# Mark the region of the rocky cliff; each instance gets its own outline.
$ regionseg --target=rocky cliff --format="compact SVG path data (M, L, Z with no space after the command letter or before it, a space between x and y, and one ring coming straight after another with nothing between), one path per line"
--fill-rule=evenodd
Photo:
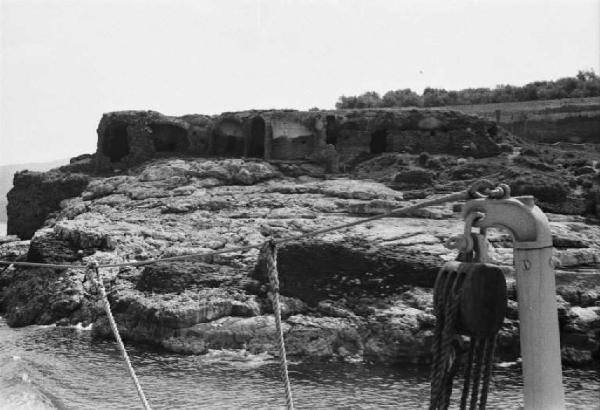
M569 363L587 363L597 357L600 334L600 228L593 218L597 205L592 193L597 192L599 174L590 151L569 159L555 148L513 147L500 140L494 143L499 155L480 159L444 154L400 152L364 152L346 163L346 173L331 173L330 163L316 160L200 157L189 153L153 154L143 163L120 161L121 173L93 174L88 168L105 162L97 157L79 159L59 173L78 182L74 191L60 190L53 173L44 175L62 200L29 241L10 240L0 245L0 255L17 259L44 262L126 262L242 246L350 221L424 198L464 189L470 182L483 176L510 183L515 193L535 194L549 214L554 238L563 357ZM291 355L315 359L365 360L383 362L428 361L433 325L431 285L440 266L457 255L443 246L446 239L462 230L458 203L421 210L405 218L388 218L315 238L286 244L279 251L286 344ZM262 262L256 249L190 261L108 269L103 272L113 310L123 336L129 341L148 342L176 352L201 353L220 348L245 348L252 352L277 352L273 321ZM94 290L80 269L19 269L12 267L0 273L0 307L9 325L91 323L97 337L108 337L111 333ZM518 355L518 314L512 270L512 243L508 233L492 231L489 236L492 258L506 267L511 299L499 342L498 355L515 359ZM15 209L29 204L26 196L13 195ZM133 130L127 125L127 139Z

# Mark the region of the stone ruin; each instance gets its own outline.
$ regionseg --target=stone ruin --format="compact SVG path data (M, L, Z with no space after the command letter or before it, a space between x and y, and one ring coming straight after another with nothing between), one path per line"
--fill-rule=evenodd
M451 154L468 157L483 157L497 155L500 151L498 143L502 140L495 122L453 111L417 109L377 109L373 110L349 110L315 111L276 110L233 112L215 116L189 115L178 117L166 116L154 111L123 111L104 114L98 126L98 143L94 167L100 172L126 168L150 159L166 155L184 155L226 157L251 157L274 161L308 160L323 164L331 171L337 171L338 165L347 163L362 155L396 152L419 153L423 152Z

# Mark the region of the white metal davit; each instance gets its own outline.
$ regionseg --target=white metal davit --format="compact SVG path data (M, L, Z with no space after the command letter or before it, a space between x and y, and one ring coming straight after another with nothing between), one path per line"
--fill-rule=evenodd
M520 339L524 384L524 409L551 410L565 408L564 391L562 380L561 358L556 297L554 265L552 259L552 238L547 218L540 208L535 206L533 196L524 196L515 198L497 199L482 198L466 201L463 210L463 216L466 221L473 212L481 212L484 216L474 220L473 226L481 228L500 227L506 228L512 233L514 240L514 265L516 273L520 328Z

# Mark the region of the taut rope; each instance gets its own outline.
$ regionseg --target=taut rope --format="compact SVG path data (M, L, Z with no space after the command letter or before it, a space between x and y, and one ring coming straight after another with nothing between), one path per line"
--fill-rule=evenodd
M99 264L98 268L116 268L128 266L144 266L165 261L177 261L195 258L212 256L221 254L245 251L256 248L262 248L267 242L271 241L275 244L280 244L292 241L300 240L355 226L394 215L403 215L425 207L438 205L454 201L462 201L480 197L484 195L491 195L496 191L491 189L495 186L489 180L481 180L474 183L469 189L440 197L435 199L425 200L409 206L397 208L366 218L360 220L287 237L278 239L272 239L256 244L239 247L229 248L216 251L152 259L144 261L116 263L117 264ZM40 267L74 269L86 269L88 265L76 264L64 264L8 261L0 260L0 265L9 265L29 267Z
M273 306L274 314L278 336L279 353L281 377L284 384L286 399L286 403L287 409L292 410L294 409L293 399L290 380L289 379L287 358L284 341L284 336L281 319L281 311L279 289L279 282L277 266L277 250L274 241L269 241L262 247L261 251L265 258L267 272L272 292L271 297Z
M89 269L93 271L93 275L90 275L93 283L96 285L102 299L105 311L118 347L124 360L131 378L135 386L141 401L145 410L152 410L147 400L137 377L123 343L118 330L117 325L113 316L110 305L102 279L100 275L98 263L94 262L90 262Z

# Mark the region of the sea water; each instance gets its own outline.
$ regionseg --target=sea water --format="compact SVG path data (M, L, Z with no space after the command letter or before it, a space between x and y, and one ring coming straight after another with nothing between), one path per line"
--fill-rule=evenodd
M138 409L142 406L113 341L92 339L89 328L77 327L33 326L16 329L9 328L0 318L0 409ZM133 365L153 409L269 409L282 408L285 402L276 359L266 354L253 355L243 351L214 351L202 356L179 355L154 349L148 346L128 346ZM373 409L384 408L417 409L426 408L429 394L428 371L427 366L392 366L340 363L306 363L291 361L290 374L297 409ZM571 409L598 409L600 405L600 375L596 369L565 369L564 374L568 404ZM495 367L488 409L518 409L522 401L522 382L518 365L506 364Z

